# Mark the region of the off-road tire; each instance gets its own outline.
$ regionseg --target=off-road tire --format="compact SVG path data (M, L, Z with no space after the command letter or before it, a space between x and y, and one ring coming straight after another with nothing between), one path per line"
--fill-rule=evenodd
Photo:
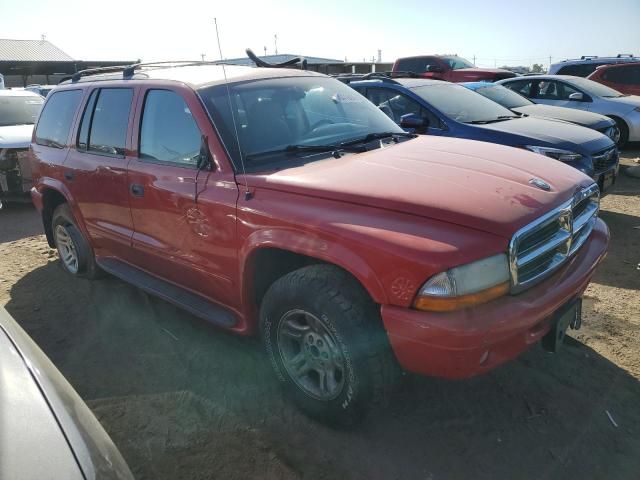
M60 256L60 262L64 270L71 275L84 278L93 279L101 277L103 273L101 269L97 266L92 248L79 229L68 204L65 203L58 206L54 211L52 217L52 227L54 242ZM62 250L56 230L59 227L63 227L71 240L77 257L77 271L72 271L62 258Z
M292 272L280 278L268 290L262 302L260 312L260 324L263 343L277 377L282 384L286 395L306 414L325 423L341 427L354 425L360 422L373 405L384 404L400 373L400 369L392 352L380 316L379 307L371 299L359 283L345 271L330 265L312 265ZM278 334L281 323L291 311L305 311L321 320L336 340L335 344L344 361L344 380L340 391L331 399L319 399L314 397L297 384L284 365L283 348L280 344Z

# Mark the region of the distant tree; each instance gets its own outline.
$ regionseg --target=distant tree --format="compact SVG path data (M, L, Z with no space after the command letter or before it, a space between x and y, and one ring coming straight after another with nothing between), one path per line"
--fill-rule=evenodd
M532 73L544 73L545 70L544 69L542 64L533 64L532 68L531 69Z

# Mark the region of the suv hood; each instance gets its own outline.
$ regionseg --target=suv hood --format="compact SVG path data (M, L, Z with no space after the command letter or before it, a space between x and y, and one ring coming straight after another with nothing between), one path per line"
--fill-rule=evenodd
M473 127L512 134L520 137L514 139L518 144L539 145L570 150L586 155L590 155L614 145L613 141L608 137L597 131L577 125L558 120L530 117L526 117L483 125L473 125Z
M594 183L591 179L577 170L552 159L520 149L480 142L450 138L422 136L415 139L364 153L347 155L338 159L331 158L272 173L247 176L248 183L257 189L264 188L405 213L464 226L509 238L520 228L570 198L579 186ZM532 178L540 178L552 186L549 192L528 184Z
M541 118L553 119L557 119L591 128L600 130L608 127L614 125L614 121L603 115L576 109L539 104L533 104L511 109L517 112Z
M9 126L0 126L0 148L25 148L29 147L31 141L34 125L11 125Z

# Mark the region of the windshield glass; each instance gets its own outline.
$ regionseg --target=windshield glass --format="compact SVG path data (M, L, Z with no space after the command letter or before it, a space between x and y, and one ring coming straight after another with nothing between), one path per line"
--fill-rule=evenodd
M500 85L487 85L489 86L479 88L474 91L485 97L496 102L505 107L511 109L517 108L534 104L532 102L514 91Z
M441 57L441 59L449 65L451 69L455 70L459 69L468 68L476 68L471 62L461 57L453 56L451 57Z
M34 124L43 102L43 99L39 96L34 95L24 96L10 96L0 95L0 126L5 126L27 124Z
M624 96L621 92L596 82L583 78L572 78L570 82L577 87L583 90L590 95L608 98L614 98Z
M465 123L487 121L495 120L500 118L515 117L515 115L509 110L489 99L460 85L446 83L421 86L412 89L412 91L421 97L446 116L456 121Z
M266 79L228 85L243 159L265 152L274 151L293 145L331 145L356 139L372 133L385 132L403 133L403 130L364 97L351 88L336 80L324 77L286 77L288 78ZM241 165L226 85L217 85L202 89L200 93L205 105L213 119L236 166Z

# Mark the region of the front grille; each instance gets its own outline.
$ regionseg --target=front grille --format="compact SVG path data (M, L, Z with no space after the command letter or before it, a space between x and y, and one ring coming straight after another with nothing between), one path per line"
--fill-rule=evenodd
M544 279L568 260L586 241L594 227L599 209L599 191L596 183L576 193L573 198L535 221L519 230L513 237L510 244L510 265L512 280L512 293L517 293Z
M591 156L592 157L594 168L597 172L606 170L617 163L618 159L618 152L616 147L612 147L605 150L599 152Z

